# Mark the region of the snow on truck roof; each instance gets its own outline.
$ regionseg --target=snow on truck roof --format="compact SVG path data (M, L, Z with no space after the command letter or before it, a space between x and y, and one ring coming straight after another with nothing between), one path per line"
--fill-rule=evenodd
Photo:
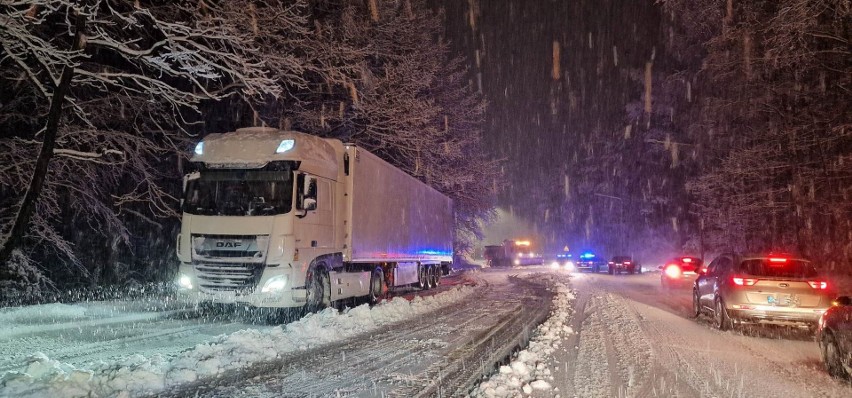
M197 144L194 155L190 160L194 162L204 162L208 167L247 168L260 168L273 161L290 160L302 162L301 169L329 178L337 178L338 168L335 146L340 146L342 152L342 143L337 140L326 139L301 132L280 130L268 127L239 128L235 132L210 134Z

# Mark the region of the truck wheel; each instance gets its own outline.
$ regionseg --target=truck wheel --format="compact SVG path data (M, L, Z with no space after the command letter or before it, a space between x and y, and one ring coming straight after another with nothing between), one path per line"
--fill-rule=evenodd
M418 286L420 289L425 290L429 288L429 280L428 265L420 265L419 269Z
M425 281L425 285L426 285L424 289L427 290L434 288L433 279L434 267L431 265L427 265L424 267L426 271L426 273L424 281Z
M441 271L440 266L433 266L432 281L432 286L435 287L439 286L440 282Z
M309 276L307 290L307 302L305 307L308 312L315 312L326 308L331 305L330 294L331 294L330 283L327 271L320 268L313 270Z
M372 305L378 304L380 301L386 297L386 291L387 293L386 285L384 281L384 275L383 271L381 267L376 267L372 273L371 277L369 295L369 304Z

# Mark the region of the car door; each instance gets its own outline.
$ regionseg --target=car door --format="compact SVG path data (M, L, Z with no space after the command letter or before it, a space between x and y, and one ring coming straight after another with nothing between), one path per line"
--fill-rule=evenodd
M705 274L700 276L696 281L699 297L699 302L702 306L707 307L711 306L713 298L714 286L714 278L717 267L721 257L717 257L709 265Z
M719 290L724 288L726 285L726 281L730 274L732 274L734 261L732 255L724 255L720 257L715 269L713 280L713 288L709 303L715 307L714 302L717 294L719 294Z

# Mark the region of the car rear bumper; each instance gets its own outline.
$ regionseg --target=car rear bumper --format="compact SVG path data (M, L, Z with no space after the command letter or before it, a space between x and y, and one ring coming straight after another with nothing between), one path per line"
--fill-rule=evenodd
M756 305L731 305L728 311L730 317L742 322L757 323L784 324L816 324L821 316L828 308L810 308L784 307Z

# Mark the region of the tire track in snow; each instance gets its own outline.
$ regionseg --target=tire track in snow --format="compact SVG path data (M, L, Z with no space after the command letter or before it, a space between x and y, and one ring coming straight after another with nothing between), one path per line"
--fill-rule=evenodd
M198 395L205 396L335 396L364 395L394 397L465 395L470 384L492 369L497 356L507 355L518 342L518 338L533 329L536 313L549 313L549 294L542 285L515 280L508 285L490 286L485 283L463 301L425 315L422 320L392 325L337 345L321 347L286 358L251 372L242 372L173 392L172 396ZM495 329L495 323L504 327Z

